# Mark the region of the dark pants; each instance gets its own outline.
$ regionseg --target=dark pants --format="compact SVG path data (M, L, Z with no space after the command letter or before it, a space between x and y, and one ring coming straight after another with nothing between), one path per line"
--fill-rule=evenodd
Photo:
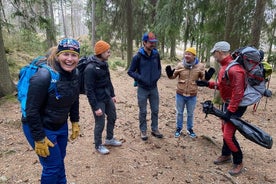
M140 131L147 131L147 122L146 118L147 114L147 101L149 100L150 107L151 111L151 130L154 131L158 130L158 123L159 103L159 95L158 88L156 87L153 89L148 90L138 86L137 95L138 102L139 108L139 125Z
M242 163L243 157L243 155L239 144L235 136L236 128L231 122L228 122L222 121L223 142L222 153L222 155L227 156L232 154L233 158L233 162L234 164L238 164ZM244 113L245 112L247 107L239 107L235 113L233 114L237 117L241 117ZM225 112L227 108L228 104L224 104L223 107L223 111Z
M96 150L102 143L102 133L104 129L105 125L105 116L107 119L106 138L107 139L112 139L114 134L113 130L114 130L115 123L116 119L117 118L115 105L111 98L110 99L110 100L103 102L98 102L98 105L101 110L102 110L103 114L102 116L96 116L94 111L93 109L93 113L95 120L94 136L95 146Z
M42 171L41 180L41 184L67 184L65 172L64 159L66 154L66 150L68 138L68 125L66 122L63 127L56 131L52 131L47 129L44 129L45 133L47 137L54 145L54 147L49 147L50 155L45 158L40 156L38 156L41 164L43 168ZM23 123L23 131L30 145L34 148L35 144L30 132L29 125L28 127L27 123Z

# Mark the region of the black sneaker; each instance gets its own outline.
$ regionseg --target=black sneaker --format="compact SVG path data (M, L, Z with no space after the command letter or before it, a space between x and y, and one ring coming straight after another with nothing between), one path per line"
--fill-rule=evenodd
M163 134L160 133L159 130L155 130L157 131L152 131L151 134L155 137L159 138L163 138Z

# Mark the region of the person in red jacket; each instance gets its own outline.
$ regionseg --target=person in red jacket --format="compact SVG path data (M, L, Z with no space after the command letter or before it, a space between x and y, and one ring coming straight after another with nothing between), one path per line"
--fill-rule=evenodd
M239 65L235 65L229 69L228 74L228 80L225 76L225 70L229 63L233 61L233 59L230 53L230 44L225 41L221 41L216 43L211 51L212 54L215 59L221 66L218 74L218 78L217 82L211 81L197 81L197 86L206 86L212 89L217 89L220 91L220 95L223 101L223 106L222 106L224 114L222 122L223 142L222 150L221 154L213 163L218 165L226 163L231 161L231 154L233 158L233 168L228 173L232 175L236 175L242 172L243 166L243 154L241 150L240 146L235 136L236 128L230 121L230 117L233 115L237 117L241 117L246 110L247 106L239 106L240 103L243 97L244 91L246 86L245 81L246 74L243 68Z

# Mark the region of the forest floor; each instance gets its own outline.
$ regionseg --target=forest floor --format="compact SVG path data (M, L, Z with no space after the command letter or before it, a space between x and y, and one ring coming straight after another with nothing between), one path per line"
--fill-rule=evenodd
M175 92L176 80L168 80L163 69L162 76L158 84L160 96L159 127L160 131L165 136L162 140L151 136L149 131L149 138L146 142L141 140L138 125L138 110L136 94L137 88L133 87L133 81L123 69L117 71L111 71L112 79L117 99L117 118L115 130L115 137L123 142L122 147L110 147L110 155L101 155L95 150L93 137L94 121L86 96L80 95L81 135L76 141L68 141L67 154L65 161L68 184L109 184L114 183L126 184L159 183L163 184L174 183L217 184L221 183L244 184L269 184L276 183L276 150L275 145L270 149L264 148L250 141L237 132L236 134L244 154L244 168L243 173L237 176L229 176L228 171L232 167L231 163L224 165L214 165L213 160L219 156L221 152L222 141L221 124L219 119L211 114L205 119L200 102L213 99L213 90L206 88L199 88L198 101L194 115L194 130L198 137L193 140L184 132L180 138L174 138L175 124ZM21 128L19 104L15 99L0 99L0 183L7 184L25 183L36 184L40 182L41 166L35 153L26 141ZM276 130L275 118L276 114L276 77L274 74L269 85L274 94L272 98L263 98L260 103L256 112L253 112L253 106L249 107L243 118L259 127L275 138ZM148 130L150 130L150 110L148 110Z

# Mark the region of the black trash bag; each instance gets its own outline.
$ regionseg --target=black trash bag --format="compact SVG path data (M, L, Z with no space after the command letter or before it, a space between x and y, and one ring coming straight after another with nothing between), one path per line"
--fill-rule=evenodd
M273 140L271 136L267 133L265 132L261 129L256 126L249 123L245 121L240 118L232 116L230 119L230 120L236 127L239 132L246 138L259 145L268 149L271 149L273 144ZM203 110L207 117L208 114L212 114L216 116L221 118L223 116L223 112L213 106L213 103L210 101L205 101L203 104L202 102Z

